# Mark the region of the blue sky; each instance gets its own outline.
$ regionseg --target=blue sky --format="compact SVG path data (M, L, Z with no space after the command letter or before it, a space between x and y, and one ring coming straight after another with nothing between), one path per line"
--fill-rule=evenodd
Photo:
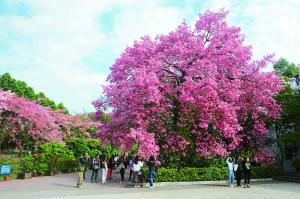
M284 57L296 63L300 63L300 36L299 32L300 18L300 1L295 0L190 0L76 0L0 0L0 73L9 72L16 78L25 81L37 91L42 91L57 102L62 102L74 113L93 111L91 101L99 97L101 93L101 85L105 84L106 77L109 73L109 68L122 51L143 35L165 34L174 29L185 19L192 26L199 15L198 14L208 9L217 10L224 8L230 11L228 20L231 25L240 26L246 37L246 43L253 45L254 58L258 58L268 53L275 53L277 57Z

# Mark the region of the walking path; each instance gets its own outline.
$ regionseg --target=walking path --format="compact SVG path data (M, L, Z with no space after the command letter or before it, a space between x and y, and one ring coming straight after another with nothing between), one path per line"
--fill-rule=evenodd
M0 182L0 199L36 199L41 198L54 199L93 199L99 198L112 199L116 198L120 199L125 198L135 199L136 198L151 199L155 198L158 199L162 198L167 199L187 198L185 199L214 198L230 199L239 198L251 198L255 199L264 198L271 199L269 198L300 199L300 184L294 183L265 182L253 184L252 188L248 189L234 187L230 188L220 184L212 185L194 185L184 186L176 185L157 187L153 189L132 188L126 184L120 184L119 181L120 178L118 174L114 174L112 182L108 182L107 184L93 183L89 183L90 172L88 172L87 177L81 189L75 189L77 178L76 173L68 174L64 174L53 176L41 177L37 177L27 180L16 180L5 182ZM98 180L101 179L99 174ZM126 175L126 180L129 178Z

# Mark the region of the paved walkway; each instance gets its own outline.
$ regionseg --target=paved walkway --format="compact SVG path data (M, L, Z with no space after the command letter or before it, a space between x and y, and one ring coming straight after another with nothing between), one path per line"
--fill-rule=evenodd
M152 198L158 199L162 198L167 199L175 199L179 198L194 199L204 198L241 199L251 198L256 199L264 198L269 199L283 198L286 199L300 199L300 183L287 183L271 182L257 183L253 184L252 188L248 189L234 187L230 188L223 185L197 185L181 186L177 185L158 187L152 189L132 188L126 184L119 184L119 175L115 173L113 181L106 184L94 183L89 182L90 173L87 174L87 179L82 188L78 189L75 188L77 177L76 173L71 174L63 174L55 176L41 177L37 177L30 180L16 180L5 182L0 182L0 199L36 199L41 198L54 199L94 199L98 198L113 199L115 198L120 199L124 198L137 199L154 199Z

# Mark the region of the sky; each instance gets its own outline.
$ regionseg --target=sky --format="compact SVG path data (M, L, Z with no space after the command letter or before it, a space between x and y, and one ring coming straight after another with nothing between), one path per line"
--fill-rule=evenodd
M253 45L253 58L258 59L267 54L275 53L276 58L283 57L296 64L300 63L300 11L300 0L166 0L0 0L0 74L8 72L16 79L25 81L38 92L43 92L57 103L62 102L73 113L78 113L94 111L91 102L99 97L107 76L110 72L110 67L127 46L131 46L134 41L145 35L149 35L153 37L158 34L166 34L174 29L185 19L192 27L200 14L209 9L215 11L224 8L229 11L228 24L242 27L242 32L246 37L245 43Z

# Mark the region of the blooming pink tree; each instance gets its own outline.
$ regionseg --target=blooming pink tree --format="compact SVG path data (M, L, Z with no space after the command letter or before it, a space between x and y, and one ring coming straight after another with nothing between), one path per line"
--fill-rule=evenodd
M193 29L183 22L177 29L166 35L160 35L153 39L146 36L135 42L133 46L126 49L111 68L111 73L108 78L109 85L105 87L103 96L94 103L98 116L107 109L111 110L112 122L108 122L99 129L99 137L106 143L117 145L124 149L129 148L134 142L138 142L140 147L139 154L145 157L158 154L160 150L183 151L187 146L191 147L201 156L225 156L236 150L240 150L246 147L250 148L259 144L265 138L267 131L265 124L266 119L277 119L280 115L280 108L273 99L273 95L282 89L282 80L272 72L261 72L262 68L272 61L272 56L267 56L257 61L252 61L251 46L243 45L244 37L240 32L240 28L229 26L225 20L227 13L222 10L216 13L208 11L200 15Z
M257 150L255 154L253 154L253 159L257 164L265 166L276 165L274 164L278 163L277 158L273 152L270 148L264 148L260 150Z
M35 140L55 141L62 142L62 134L60 133L60 129L51 113L53 112L50 108L39 105L29 101L25 98L19 97L12 93L0 90L0 106L1 124L1 128L7 128L10 132L10 141L15 143L18 147L22 149L24 145L24 141L28 139Z
M66 137L74 136L74 128L81 131L86 138L90 136L87 130L92 126L99 126L100 122L94 122L78 116L69 115L63 113L63 110L57 110L53 111L51 108L42 106L22 97L18 97L13 93L4 91L0 89L0 129L8 135L8 141L14 143L22 150L26 142L30 139L30 143L55 141L59 142L63 142Z

